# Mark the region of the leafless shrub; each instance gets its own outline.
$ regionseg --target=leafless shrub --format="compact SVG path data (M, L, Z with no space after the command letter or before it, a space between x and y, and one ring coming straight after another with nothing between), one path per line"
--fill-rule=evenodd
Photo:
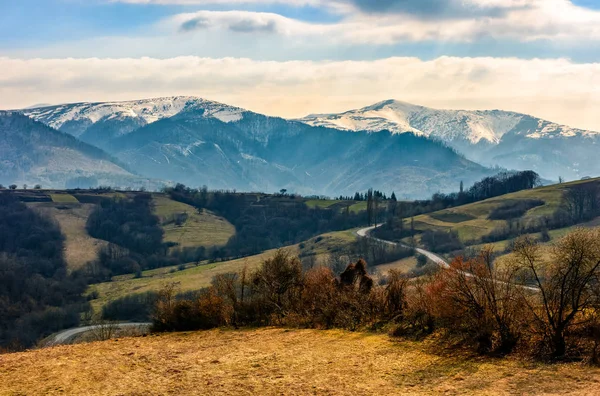
M533 329L554 358L563 358L567 353L567 338L580 326L588 322L587 314L596 311L598 303L597 289L600 279L600 229L577 229L554 244L550 262L545 262L542 257L539 246L533 239L526 237L520 239L515 245L515 262L528 278L532 279L539 292L530 293L523 299L534 317Z

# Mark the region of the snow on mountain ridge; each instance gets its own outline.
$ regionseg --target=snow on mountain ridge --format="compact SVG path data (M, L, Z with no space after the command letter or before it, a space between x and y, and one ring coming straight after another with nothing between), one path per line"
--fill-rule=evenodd
M88 122L93 124L103 120L120 120L129 118L141 120L144 124L149 124L164 118L168 118L187 110L198 109L204 109L204 117L210 117L218 119L224 122L234 122L240 120L246 110L197 97L184 96L167 97L132 101L65 104L61 105L22 110L24 114L41 121L54 128L59 129L68 122Z
M513 112L496 110L439 110L395 100L387 100L366 107L337 114L313 114L298 120L310 125L327 127L350 131L363 131L378 132L386 130L395 133L404 133L409 132L441 140L446 142L463 141L475 144L483 141L492 144L498 144L504 135L514 129L527 115ZM568 137L578 135L588 136L597 135L599 132L585 131L542 120L539 120L538 129L529 131L526 137L533 138L556 136Z

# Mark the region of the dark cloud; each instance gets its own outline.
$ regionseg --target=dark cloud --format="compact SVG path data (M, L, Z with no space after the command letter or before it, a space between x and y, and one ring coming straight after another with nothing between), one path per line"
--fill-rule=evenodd
M239 19L233 18L229 20L227 19L216 20L202 16L200 16L184 22L179 26L179 30L185 33L208 28L212 26L221 26L233 32L240 33L254 33L258 32L271 33L275 32L277 28L276 22L272 20L261 20L250 18L243 18Z
M364 12L371 13L401 13L410 14L417 17L425 19L451 19L475 17L501 17L511 9L504 7L485 7L470 5L463 0L346 0Z
M199 17L187 21L183 23L180 27L180 30L184 32L188 32L206 28L210 26L210 21L205 18Z
M251 19L243 19L232 23L228 26L229 30L236 32L243 33L263 32L270 33L274 32L276 29L276 25L274 21L259 21Z

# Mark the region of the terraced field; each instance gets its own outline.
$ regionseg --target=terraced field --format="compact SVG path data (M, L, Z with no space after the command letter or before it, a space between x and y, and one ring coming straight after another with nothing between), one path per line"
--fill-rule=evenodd
M491 220L487 218L492 211L510 202L514 202L533 200L541 200L545 203L529 210L520 218L526 221L532 219L552 214L559 208L564 192L568 187L585 183L598 182L600 179L587 180L542 187L518 192L497 197L478 202L415 217L414 221L415 229L421 231L431 229L444 231L449 230L457 231L461 240L466 241L475 240L491 232L495 228L507 223L503 220Z

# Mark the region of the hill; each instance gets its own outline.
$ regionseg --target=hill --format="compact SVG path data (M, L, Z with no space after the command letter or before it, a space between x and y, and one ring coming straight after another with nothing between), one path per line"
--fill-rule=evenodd
M590 179L535 188L505 195L470 204L418 216L414 218L415 229L419 231L432 230L448 231L449 230L456 231L463 241L469 241L476 240L488 234L498 227L504 226L508 220L517 220L524 224L539 220L546 216L552 216L561 206L565 192L574 187L597 185L600 179ZM495 210L502 208L506 210L535 201L541 201L529 208L525 207L523 213L519 213L512 218L502 219L494 219L490 218Z
M166 285L172 283L177 284L179 293L197 291L210 285L212 280L217 274L236 273L246 267L249 271L259 267L262 262L274 255L275 251L271 250L253 256L221 262L204 262L198 265L192 264L161 268L142 272L141 278L130 275L115 276L112 281L91 285L87 291L87 295L94 296L91 303L95 313L100 313L106 304L117 299L136 294L151 292L157 292ZM298 246L284 248L294 254L298 253Z
M383 191L402 191L405 197L423 197L438 191L451 191L462 180L468 184L493 172L486 168L467 160L441 143L411 135L372 134L368 133L350 134L331 128L314 127L301 122L266 116L219 103L191 97L174 97L116 103L83 103L25 110L25 114L106 150L140 174L151 176L195 186L204 184L212 188L251 191L278 191L282 189L303 194L334 195L350 195L374 186Z
M364 108L337 114L317 114L308 116L299 120L310 125L328 127L348 131L390 131L397 134L409 132L443 141L467 156L471 160L490 166L498 165L510 169L530 169L537 172L543 177L556 180L560 174L568 179L578 179L584 176L600 174L600 169L593 157L600 140L600 132L578 129L519 113L497 110L470 111L464 110L438 110L395 100L387 100Z
M80 187L81 182L86 187L101 185L128 186L151 186L148 179L143 179L133 174L122 164L100 149L80 141L70 135L53 129L16 112L0 111L0 183L7 185L12 184L33 186L37 184L51 188Z
M466 353L442 351L432 342L420 343L390 338L386 335L339 331L263 329L242 331L217 330L159 335L57 347L12 354L0 355L0 394L156 394L285 394L289 395L312 394L359 395L374 394L478 394L482 395L517 394L545 395L552 394L587 395L600 393L600 370L577 364L546 365L521 361L512 358L500 359L476 357Z
M137 192L95 192L87 190L17 190L8 192L31 207L57 222L65 238L65 259L71 270L81 268L84 264L97 259L100 248L109 245L107 241L91 237L86 228L86 224L89 217L103 198L124 197L134 197ZM152 196L152 205L154 213L159 217L161 227L164 233L164 241L173 243L179 248L224 246L235 233L235 228L226 220L207 210L199 212L191 206L172 200L163 194L155 193Z

